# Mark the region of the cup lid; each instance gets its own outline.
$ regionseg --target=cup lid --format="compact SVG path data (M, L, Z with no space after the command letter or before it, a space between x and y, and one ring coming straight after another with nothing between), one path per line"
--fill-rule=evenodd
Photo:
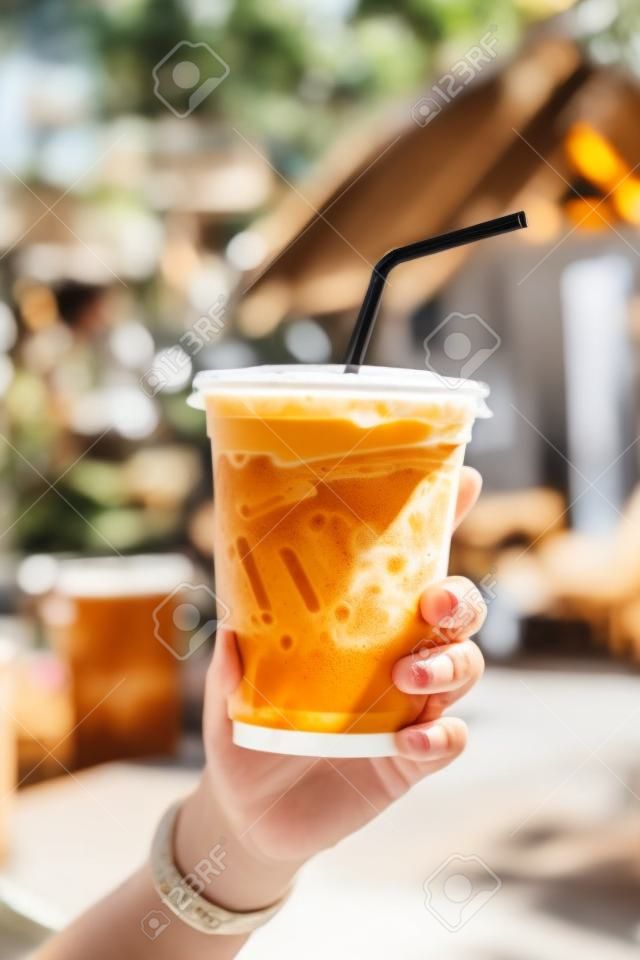
M193 578L193 566L186 556L179 554L156 554L152 555L71 558L60 561L55 582L55 591L73 597L98 597L156 595L172 592Z
M358 373L344 373L344 364L312 365L293 364L289 365L268 365L231 369L202 371L196 375L188 402L195 409L204 409L204 394L248 392L255 394L285 392L318 392L335 394L410 395L423 398L438 396L454 403L458 400L466 405L473 401L476 417L486 417L492 415L484 402L489 393L489 386L483 382L442 377L432 371L376 366L361 366Z

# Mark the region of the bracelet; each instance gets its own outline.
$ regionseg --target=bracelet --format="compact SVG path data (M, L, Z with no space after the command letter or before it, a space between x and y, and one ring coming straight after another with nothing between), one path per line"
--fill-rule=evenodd
M174 861L173 844L176 819L181 806L180 801L172 805L161 818L152 841L150 862L155 890L163 902L175 915L192 928L202 933L235 935L248 934L265 923L277 913L289 893L275 903L265 908L248 912L237 912L226 909L202 897L196 888L198 877L184 877L177 868Z

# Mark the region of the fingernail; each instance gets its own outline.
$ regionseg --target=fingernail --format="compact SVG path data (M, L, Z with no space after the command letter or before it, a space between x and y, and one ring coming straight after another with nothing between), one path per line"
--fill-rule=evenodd
M429 735L426 731L418 730L409 731L408 738L410 746L415 750L422 753L426 753L431 751L431 741Z
M441 653L431 657L429 661L428 671L430 675L429 679L431 684L447 682L453 679L454 671L454 666L451 657L445 653Z
M418 687L426 687L431 683L432 677L430 667L425 663L421 661L418 661L411 664L412 679Z
M423 732L427 739L428 745L427 749L430 753L443 754L447 752L449 748L449 739L446 730L442 725L437 725L430 728L428 733Z
M453 614L457 608L459 603L459 599L456 594L449 590L444 590L445 593L448 599L449 603L449 615Z
M445 653L437 653L429 656L428 662L418 661L412 664L412 670L413 678L417 686L424 688L441 683L446 683L453 679L454 667L451 659L449 655Z
M411 747L418 752L438 755L445 754L449 751L449 739L445 729L438 725L430 728L428 732L424 730L413 730L409 732L408 737Z
M441 626L451 620L454 615L459 603L458 598L449 590L443 589L438 597L436 609L437 613L436 625Z

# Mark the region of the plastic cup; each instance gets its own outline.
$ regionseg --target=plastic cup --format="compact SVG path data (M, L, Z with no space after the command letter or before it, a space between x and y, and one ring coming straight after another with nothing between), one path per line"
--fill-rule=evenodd
M192 565L185 556L169 554L84 558L60 560L52 593L44 601L41 612L51 644L69 667L76 726L74 735L77 765L82 766L123 758L174 753L178 742L180 723L180 661L187 658L180 645L182 638L174 618L193 577Z
M236 633L243 664L243 679L228 703L235 743L253 749L308 756L381 756L395 754L395 731L415 720L425 699L400 693L391 682L391 668L397 659L436 640L418 612L419 596L428 584L446 575L460 469L474 419L490 415L485 404L488 388L482 383L445 380L427 372L363 366L358 374L344 374L342 366L272 366L200 373L196 378L190 403L206 410L214 463L216 592L227 616L226 625Z

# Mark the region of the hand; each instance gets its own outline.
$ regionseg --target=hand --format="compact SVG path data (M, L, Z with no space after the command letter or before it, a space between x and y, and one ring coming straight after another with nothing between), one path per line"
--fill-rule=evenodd
M202 855L204 829L212 842L223 833L227 847L231 842L236 870L208 892L212 898L235 909L250 909L274 901L295 871L306 859L364 825L421 779L447 766L463 751L468 737L464 722L442 713L471 689L483 673L483 654L468 637L480 628L486 612L479 592L463 577L451 577L425 590L419 608L426 622L438 628L444 644L400 659L393 669L392 680L401 691L425 696L422 711L416 722L396 734L398 757L336 760L276 755L243 749L233 744L226 700L241 679L241 664L233 633L220 630L207 679L204 730L207 765L202 784L180 819L176 842L178 859L189 869ZM482 484L478 472L463 467L456 514L456 526L476 502ZM247 870L258 882L247 895ZM244 864L244 879L237 864Z

